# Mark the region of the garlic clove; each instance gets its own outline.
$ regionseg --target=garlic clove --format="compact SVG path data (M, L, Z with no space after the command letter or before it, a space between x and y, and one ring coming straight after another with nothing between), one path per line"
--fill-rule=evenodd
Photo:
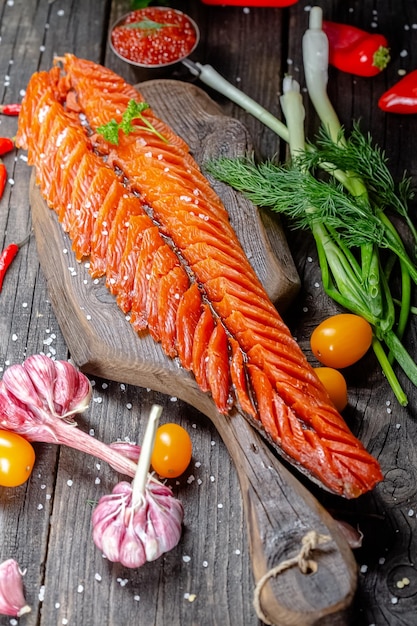
M55 414L61 417L66 418L71 415L84 412L88 407L91 399L92 389L90 382L88 378L67 361L55 361L55 375L56 375L54 392L55 410Z
M0 427L13 431L23 435L27 434L28 430L31 430L31 420L28 420L28 411L27 407L10 393L3 380L0 383Z
M178 544L182 533L183 509L182 503L171 495L173 493L161 493L161 489L156 489L152 492L152 483L147 490L148 511L147 518L147 529L148 541L151 534L159 540L153 546L151 541L147 547L147 560L150 561L171 550Z
M147 559L143 544L142 542L137 540L137 536L132 524L128 524L122 541L120 546L119 561L124 567L132 568L136 568L140 567L146 563Z
M54 412L54 395L55 373L55 365L53 360L45 355L41 354L35 354L30 356L23 362L22 366L28 374L36 390L39 397L43 402L44 408L48 409L50 412Z
M23 365L16 364L8 367L3 376L3 381L9 393L25 405L30 409L32 408L43 409L43 404L42 400L39 396L29 374L23 366Z
M23 574L19 567L18 563L13 559L9 559L0 564L0 614L18 617L31 611L30 607L26 602L24 595L22 578Z

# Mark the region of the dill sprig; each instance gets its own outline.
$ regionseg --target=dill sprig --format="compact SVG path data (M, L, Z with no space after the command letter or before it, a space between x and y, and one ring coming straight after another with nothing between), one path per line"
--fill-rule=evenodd
M290 228L310 229L315 239L324 288L327 294L341 306L365 318L372 324L375 334L373 345L374 351L399 402L407 405L407 399L391 366L394 357L412 382L417 386L417 366L406 351L401 340L410 310L410 278L417 284L417 268L411 260L397 231L381 209L373 204L373 192L369 193L351 159L344 162L337 148L338 163L331 163L327 149L322 153L322 146L319 142L314 148L296 152L288 163L278 164L271 160L256 163L253 154L238 158L224 157L206 162L206 170L216 178L241 192L256 205L269 208L287 218ZM387 277L381 269L380 249L386 249L400 262L402 273L402 299L397 317ZM357 185L343 185L332 177L333 170L348 172L350 177L357 177ZM324 178L313 176L314 169L325 163ZM388 358L379 342L384 341L389 351ZM352 189L360 194L354 195Z
M315 142L315 149L305 152L303 159L303 166L309 169L321 167L326 164L327 169L331 168L354 172L354 175L362 180L366 188L369 200L378 210L392 209L404 218L417 246L417 231L409 215L409 203L414 197L414 191L411 185L411 178L404 173L400 182L396 185L388 166L388 159L385 153L379 146L374 144L370 133L361 133L359 122L355 121L351 132L343 143L333 141L325 128L321 127Z

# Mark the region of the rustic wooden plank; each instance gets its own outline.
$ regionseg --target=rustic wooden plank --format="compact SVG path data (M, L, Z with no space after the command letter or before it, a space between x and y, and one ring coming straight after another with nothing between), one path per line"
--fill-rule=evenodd
M282 576L270 595L263 594L264 610L276 621L290 625L297 621L302 613L312 625L323 614L330 614L342 624L342 614L351 603L356 583L356 567L349 549L341 538L332 520L288 474L268 451L237 410L230 419L218 414L210 398L199 390L189 375L173 361L164 356L150 336L136 336L105 289L103 281L96 286L82 266L69 273L67 266L74 268L77 264L55 215L46 205L35 186L31 194L34 227L42 266L47 279L52 301L73 358L86 372L176 395L209 416L221 434L238 471L247 517L251 554L256 581L277 561L286 558L299 548L303 536L311 529L335 539L320 561L319 571L314 578L298 575L296 569ZM195 157L204 166L205 159L221 154L239 154L246 141L241 137L242 127L221 114L200 89L177 81L158 80L140 84L139 90L156 112L189 142ZM232 221L257 269L275 267L264 274L274 274L273 291L287 283L278 273L289 269L257 252L262 235L252 219L255 209L222 188L219 192L229 210ZM327 588L326 595L316 594L320 588ZM279 247L284 249L287 245L280 236ZM291 604L287 603L289 587L292 591ZM284 287L279 302L288 295ZM277 495L270 500L271 492Z
M89 478L98 476L99 470L72 452L39 445L37 470L26 487L10 492L0 492L1 557L8 558L12 549L28 572L24 581L34 613L23 618L26 624L62 622L71 606L70 623L124 623L127 614L144 623L236 624L236 615L244 625L258 623L251 603L253 586L246 540L239 497L233 497L227 519L217 505L225 493L240 494L236 474L219 435L209 422L180 402L128 386L123 392L116 383L103 390L99 378L95 390L97 401L92 404L91 424L102 438L122 435L118 429L110 430L108 423L129 421L128 403L145 413L154 399L159 401L188 427L195 422L194 441L201 466L191 470L197 479L184 486L190 523L185 535L187 553L199 554L186 565L175 552L172 562L154 564L123 588L117 580L121 570L104 567L101 557L92 563L76 562L77 540L82 552L89 532L88 517L83 509L79 535L75 528L78 501L65 482L75 466L84 491L97 496ZM341 502L313 489L316 496L329 508L365 531L363 548L355 552L360 569L358 597L352 623L356 626L414 623L416 607L415 552L416 523L415 390L407 386L413 400L407 410L399 409L387 395L387 387L372 358L349 373L350 404L346 419L371 446L386 466L386 480L373 495L354 503ZM272 111L279 113L277 95L288 58L302 80L299 40L306 23L308 2L303 0L288 10L211 7L191 0L177 3L201 22L203 37L194 59L209 63ZM416 1L361 3L324 0L320 4L331 17L364 26L376 21L380 29L392 36L393 62L382 76L369 82L331 71L331 94L343 122L348 126L357 115L392 158L392 169L397 179L406 167L415 179L417 167L414 145L416 117L385 116L376 109L376 97L398 78L398 69L412 70L416 65ZM2 92L2 101L14 101L34 69L49 66L53 53L70 50L96 60L104 53L102 36L97 33L108 15L102 3L27 2L2 3L0 75L12 77ZM68 353L47 298L44 277L39 271L34 240L20 254L7 277L0 299L0 368L23 359L26 354L44 349L64 359ZM313 242L290 234L293 253L307 289L287 315L294 332L309 355L309 332L319 316L334 310L315 283L318 279ZM28 223L27 203L29 180L25 163L7 156L6 161L16 182L0 203L0 231L4 242L20 237ZM274 135L230 103L210 92L226 112L246 122L260 154L272 157L281 146ZM1 134L14 133L15 121L0 117ZM53 520L48 561L44 561L50 512ZM184 68L177 68L172 75L199 84ZM184 592L193 592L195 579L200 579L196 601L184 599ZM129 10L128 1L113 2L113 13ZM196 535L187 531L195 525L196 501L201 505ZM106 485L111 481L111 472L102 468L99 476ZM41 582L46 582L45 603L37 601ZM415 327L408 331L409 346L416 345ZM411 583L401 590L395 585L405 575ZM307 110L308 129L316 127L313 113ZM289 45L286 49L284 20L289 20ZM70 576L65 570L65 558L69 557L74 570ZM56 480L55 461L62 463L62 472ZM97 569L104 576L101 583L93 579ZM115 68L115 60L109 52L105 60ZM10 625L10 618L0 617L1 626ZM207 519L202 522L201 511L209 511ZM51 20L53 30L44 27ZM142 79L132 75L132 83ZM70 495L71 506L64 505ZM235 35L240 45L234 48Z
M415 388L398 373L411 402L407 408L399 407L371 354L366 359L347 373L350 402L345 414L347 421L372 453L381 461L385 480L374 492L354 503L340 503L317 493L320 501L354 525L358 524L364 534L363 547L355 552L360 567L358 595L354 623L367 625L371 623L398 625L414 621L416 581L414 562L416 530L416 434ZM383 32L387 35L392 47L392 62L383 74L371 79L358 78L329 68L329 95L342 122L349 131L353 120L360 120L363 132L370 132L375 141L386 150L394 180L398 182L404 170L408 170L415 180L417 155L412 146L417 128L416 116L389 116L378 110L377 101L384 90L399 79L398 70L402 68L410 70L416 67L415 24L417 20L417 3L377 3L373 5L357 2L349 4L329 1L319 3L328 18ZM339 311L322 292L313 241L303 235L290 235L290 243L303 283L302 296L296 307L294 331L303 349L312 358L308 336L316 324L327 315ZM308 19L301 2L293 12L289 55L299 65L301 57L296 34L300 37ZM307 131L311 137L318 125L307 99ZM415 321L412 317L407 335L407 347L415 354ZM405 592L395 586L405 572L410 573L410 584ZM415 214L415 202L411 208Z

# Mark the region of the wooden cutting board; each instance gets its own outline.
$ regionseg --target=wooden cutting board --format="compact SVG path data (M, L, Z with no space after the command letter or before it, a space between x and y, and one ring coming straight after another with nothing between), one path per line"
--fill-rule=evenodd
M41 267L46 277L52 305L74 362L87 373L177 396L209 417L214 423L226 445L235 464L241 486L255 581L284 560L293 558L299 551L303 537L311 530L330 537L326 544L312 555L319 567L314 575L303 574L297 566L290 567L266 584L260 596L262 609L272 623L284 626L306 626L317 624L346 624L346 614L356 589L357 575L355 559L336 523L317 501L280 462L256 431L238 411L226 418L218 413L210 397L200 391L192 376L165 355L159 345L147 335L138 337L101 281L92 281L84 264L78 264L71 250L71 245L52 212L42 199L32 176L31 197L33 221ZM140 84L140 91L159 116L171 125L189 144L196 160L202 165L208 158L221 155L233 156L242 155L252 148L246 130L238 121L224 116L218 106L199 87L173 80L155 80ZM229 210L231 221L250 260L273 301L281 311L289 304L299 289L299 280L280 224L268 214L260 211L238 194L214 180L213 185Z

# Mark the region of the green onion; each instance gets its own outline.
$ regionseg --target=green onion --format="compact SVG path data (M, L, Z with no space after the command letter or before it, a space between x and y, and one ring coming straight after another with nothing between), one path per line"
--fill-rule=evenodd
M417 250L417 232L408 214L408 202L412 197L410 181L406 176L396 188L388 168L384 153L372 143L371 137L362 134L357 123L353 124L352 132L346 136L327 94L328 70L328 40L322 29L322 10L314 6L310 12L309 27L303 38L303 52L305 76L309 96L322 124L315 144L306 143L304 133L305 113L298 83L291 77L284 78L281 105L286 120L285 133L279 126L279 135L289 143L290 160L282 166L271 161L255 163L253 155L238 159L221 158L207 163L207 169L211 174L242 192L257 205L267 207L286 216L294 227L310 229L315 240L324 289L327 295L345 309L362 316L373 326L373 351L399 403L406 406L407 398L393 368L394 361L398 364L411 382L417 387L417 366L401 341L411 312L411 283L417 284L417 266L407 250L399 233L387 214L388 210L396 212L408 226ZM393 299L390 283L395 265L399 266L401 297Z

